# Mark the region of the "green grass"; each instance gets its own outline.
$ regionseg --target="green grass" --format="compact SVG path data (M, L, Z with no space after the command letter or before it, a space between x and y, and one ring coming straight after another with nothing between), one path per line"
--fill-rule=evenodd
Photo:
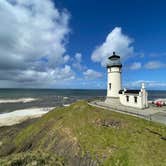
M44 153L40 151L35 151L33 152L29 152L14 154L16 155L11 155L5 158L1 159L0 160L0 165L5 166L37 166L47 166L45 165L52 166L64 166L65 164L64 159L57 156L53 156L53 155L48 153Z
M66 108L58 108L50 112L35 122L21 130L12 138L12 143L14 146L13 154L20 152L24 153L28 151L34 151L39 150L48 153L54 152L54 153L64 157L65 159L70 161L73 156L79 156L79 159L86 159L85 156L89 155L93 161L97 160L99 165L110 166L108 165L141 166L162 166L166 165L166 126L156 123L151 122L138 118L94 107L88 105L86 101L79 101ZM8 139L6 137L1 140L5 139L6 143ZM71 163L70 162L66 162L67 165Z

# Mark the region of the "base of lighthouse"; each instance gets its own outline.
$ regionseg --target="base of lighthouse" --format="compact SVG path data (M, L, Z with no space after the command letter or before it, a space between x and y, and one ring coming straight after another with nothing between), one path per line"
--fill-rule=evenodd
M114 108L118 108L118 106L124 106L136 108L140 109L144 109L149 107L148 104L148 94L146 90L145 91L145 87L143 83L142 86L140 90L126 89L120 90L119 93L119 97L117 98L110 97L106 97L105 103L111 107Z
M120 102L119 97L115 98L116 97L106 97L105 103L112 105L115 105L113 106L118 105L120 104Z

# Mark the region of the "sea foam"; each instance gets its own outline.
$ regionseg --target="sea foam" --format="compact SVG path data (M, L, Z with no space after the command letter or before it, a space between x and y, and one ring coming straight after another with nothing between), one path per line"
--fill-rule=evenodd
M37 100L37 98L21 98L17 99L0 99L0 104L7 103L26 103L31 102Z

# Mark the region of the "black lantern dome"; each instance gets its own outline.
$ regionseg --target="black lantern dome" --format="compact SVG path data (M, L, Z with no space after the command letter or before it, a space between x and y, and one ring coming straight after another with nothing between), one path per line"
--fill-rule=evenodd
M120 56L115 54L115 52L112 53L114 54L107 59L109 59L107 64L107 68L112 67L120 67L121 69L122 65L120 60Z

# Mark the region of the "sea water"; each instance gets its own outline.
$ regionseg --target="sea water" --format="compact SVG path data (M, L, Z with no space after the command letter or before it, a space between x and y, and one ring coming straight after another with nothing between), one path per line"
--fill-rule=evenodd
M76 89L78 90L68 89L0 89L0 113L9 112L16 110L31 108L46 107L52 107L65 106L70 104L78 100L83 99L90 99L98 97L103 97L107 94L105 90L82 90Z
M83 99L92 99L97 97L105 99L104 98L106 95L106 90L95 90L67 89L0 89L0 113L9 112L16 110L31 108L48 107L53 107L64 106L72 103L78 100ZM148 100L152 100L160 98L166 98L166 91L149 91Z

